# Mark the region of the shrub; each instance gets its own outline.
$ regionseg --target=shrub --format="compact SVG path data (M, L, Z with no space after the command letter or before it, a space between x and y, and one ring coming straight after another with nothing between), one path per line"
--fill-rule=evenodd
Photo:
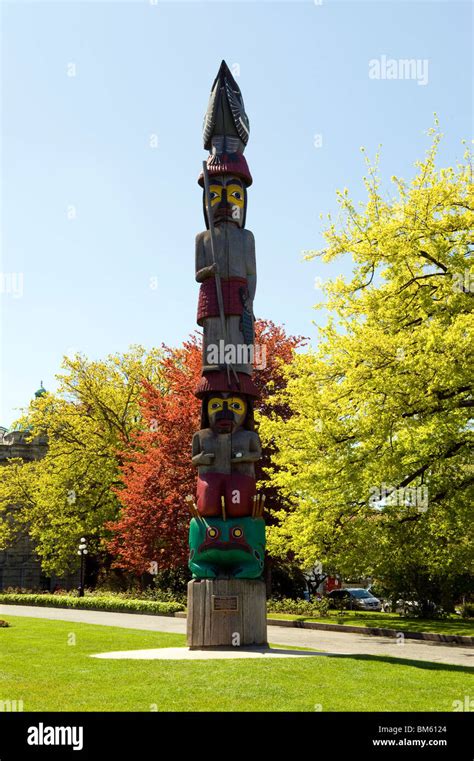
M102 588L93 590L85 589L85 596L88 597L100 598L104 597L116 599L129 600L147 600L167 603L170 602L185 605L187 598L186 594L173 593L171 590L162 590L152 587L148 587L143 590L131 589L123 591L106 591ZM73 594L77 594L75 591Z
M172 615L176 612L184 610L184 605L176 602L166 602L141 599L123 599L117 596L101 596L89 595L81 598L72 595L42 594L0 594L0 603L8 604L33 605L48 607L74 608L115 612L144 613L155 615Z
M186 565L183 567L159 570L153 578L152 585L145 590L149 593L153 593L157 596L153 599L181 601L186 600L187 594L187 585L191 578L191 573Z
M330 604L329 599L325 597L319 601L318 606L319 610L319 614L321 617L325 617L329 616Z
M270 613L281 613L305 616L306 617L318 617L321 615L326 615L326 613L321 614L321 601L315 600L316 601L297 600L285 598L280 599L269 599L267 602L267 611ZM328 608L324 608L325 612Z
M304 575L297 564L287 559L272 558L268 562L270 573L272 597L286 599L301 600L307 588L307 583Z
M461 607L461 614L462 618L474 618L474 602L464 602L462 606Z
M174 602L186 605L187 600L187 596L186 592L180 592L152 587L151 587L144 590L144 599L153 600L164 602Z

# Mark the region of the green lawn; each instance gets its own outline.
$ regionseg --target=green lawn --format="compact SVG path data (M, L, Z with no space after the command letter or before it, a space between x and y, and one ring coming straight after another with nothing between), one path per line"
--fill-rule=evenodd
M453 700L460 700L474 692L474 670L462 667L411 661L400 658L365 656L328 656L262 661L245 660L225 661L107 661L89 658L90 654L108 651L185 645L184 635L149 632L94 625L9 616L2 616L11 623L11 628L0 628L0 700L24 700L24 711L129 711L204 711L266 710L287 711L451 711Z
M335 611L330 611L329 617L311 617L281 613L274 613L268 614L268 618L339 624L373 627L388 628L398 631L429 632L444 634L455 634L465 636L474 636L474 621L461 619L457 616L453 616L446 619L437 620L403 617L397 614L381 613L349 612L342 617Z

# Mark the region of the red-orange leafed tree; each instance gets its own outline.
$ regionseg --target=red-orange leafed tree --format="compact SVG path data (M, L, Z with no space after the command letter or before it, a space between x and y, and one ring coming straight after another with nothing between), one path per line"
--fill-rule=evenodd
M121 454L125 463L122 468L123 488L118 491L123 508L118 521L108 525L114 535L107 547L115 558L115 566L140 574L148 570L151 562L155 561L160 570L185 565L187 558L187 539L190 515L185 496L195 494L197 473L191 462L191 443L193 434L199 429L201 402L193 395L201 374L201 347L199 338L193 335L180 349L165 349L164 370L165 384L163 388L157 388L145 383L141 407L144 428L134 438L131 449ZM301 337L287 335L284 329L269 321L257 320L256 325L256 339L266 359L266 366L256 372L254 379L262 395L255 407L264 413L269 394L283 386L281 364L290 362L294 349L304 343ZM267 463L269 454L264 450L262 463Z

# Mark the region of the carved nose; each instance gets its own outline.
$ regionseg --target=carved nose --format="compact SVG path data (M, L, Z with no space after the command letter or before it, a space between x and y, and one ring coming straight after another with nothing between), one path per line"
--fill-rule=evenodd
M223 406L223 410L218 414L217 419L224 420L233 420L234 418L233 411L229 410L227 402L224 402Z

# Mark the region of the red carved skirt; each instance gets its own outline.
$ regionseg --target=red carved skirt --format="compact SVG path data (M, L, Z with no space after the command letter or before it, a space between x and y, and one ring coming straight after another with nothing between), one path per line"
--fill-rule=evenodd
M240 288L247 288L247 279L238 277L232 277L227 279L221 279L224 309L225 315L242 315L243 305L240 296ZM204 319L210 317L218 317L219 313L215 277L205 279L200 288L197 315L197 323L202 326Z
M243 473L234 472L227 474L208 472L198 476L197 485L197 508L200 515L207 517L218 517L222 515L221 497L225 498L226 514L229 518L249 516L252 514L253 498L256 493L256 479Z

